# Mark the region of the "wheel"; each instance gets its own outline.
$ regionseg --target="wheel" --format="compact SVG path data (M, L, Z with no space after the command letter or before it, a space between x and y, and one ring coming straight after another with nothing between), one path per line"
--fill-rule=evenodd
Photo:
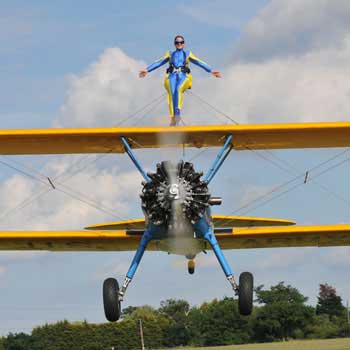
M121 306L120 308L119 294L118 296L119 290L119 286L117 280L113 278L109 278L104 281L103 286L103 297L104 309L105 315L108 321L113 322L117 321L120 317L120 312Z
M195 270L195 264L194 260L189 260L188 263L188 273L190 274L194 274Z
M253 275L249 272L243 272L242 274L241 272L239 279L238 296L239 310L240 314L246 316L251 314L253 307Z

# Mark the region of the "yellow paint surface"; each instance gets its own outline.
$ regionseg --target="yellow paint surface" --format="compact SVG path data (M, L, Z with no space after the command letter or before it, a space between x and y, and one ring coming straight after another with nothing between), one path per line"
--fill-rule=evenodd
M32 232L28 231L2 231L0 234L0 250L37 250L70 251L131 251L136 250L140 239L140 235L131 235L124 231L36 231ZM281 247L300 247L313 246L317 247L330 246L350 246L350 224L340 224L338 225L310 226L274 227L252 228L241 228L233 229L232 233L218 234L217 238L220 244L223 249L258 248ZM156 241L151 241L147 250L158 250Z
M269 218L246 217L240 216L233 216L217 215L213 215L214 227L222 228L229 227L242 227L265 226L276 226L293 225L296 223L289 220ZM85 227L85 229L92 230L145 230L145 219L141 219L125 220L126 221L113 222L98 224Z
M165 127L128 127L57 129L7 130L0 130L0 154L62 154L85 153L123 153L124 149L119 137L125 136L134 148L154 148L178 146L197 147L222 146L225 138L229 133L233 135L232 144L235 150L258 149L318 148L323 147L350 147L350 122L332 122L329 123L264 124L250 125L220 125Z

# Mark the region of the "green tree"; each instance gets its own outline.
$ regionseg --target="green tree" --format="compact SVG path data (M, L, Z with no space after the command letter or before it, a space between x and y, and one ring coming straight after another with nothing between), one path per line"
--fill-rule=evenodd
M284 285L284 281L274 286L268 290L264 290L262 285L255 289L258 303L265 304L257 312L254 324L254 331L256 339L261 341L287 340L291 338L303 337L303 333L305 328L312 320L314 316L314 309L310 306L305 305L307 298L300 293L297 289L289 285Z
M144 337L145 347L148 348L158 348L163 346L166 342L166 336L169 325L169 321L167 317L163 315L158 311L151 307L152 306L145 306L137 307L127 316L125 316L125 321L129 318L134 320L139 327L139 321L142 320L142 325ZM139 331L138 330L137 336L140 343Z
M192 308L189 314L190 323L191 341L192 345L205 346L239 344L248 342L252 338L252 334L250 324L251 317L245 317L240 315L238 309L237 301L232 298L227 298L227 297L222 300L213 300L212 302L203 304L197 308Z
M138 307L133 306L129 306L125 308L122 311L122 315L123 317L129 315L131 315L134 311L138 309Z
M131 319L127 319L117 323L108 323L97 325L84 322L76 323L72 324L67 321L60 322L35 328L32 333L32 336L35 341L36 346L35 350L86 350L109 349L113 346L117 349L125 349L125 350L138 348L140 343L139 339L137 322Z
M307 338L323 339L328 338L335 338L341 336L342 331L342 327L340 323L336 321L335 323L336 319L330 320L330 316L326 314L322 314L316 316L312 323L306 327Z
M345 312L346 308L343 306L341 297L336 294L336 289L326 283L324 284L320 284L318 300L316 307L316 314L320 315L325 314L329 315L330 317L337 316L343 316Z
M28 350L28 349L32 350L36 349L34 346L33 341L30 335L24 333L20 333L14 334L10 333L2 342L2 345L3 349L10 350ZM1 345L0 348L1 350Z
M183 346L187 345L190 339L190 334L188 326L188 315L190 308L190 306L188 302L184 300L169 299L161 302L159 310L160 314L166 316L169 322L165 335L165 345L170 347L179 346Z

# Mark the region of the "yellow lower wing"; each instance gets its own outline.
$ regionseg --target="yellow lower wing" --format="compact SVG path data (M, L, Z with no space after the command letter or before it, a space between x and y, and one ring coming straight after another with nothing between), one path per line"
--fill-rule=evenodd
M294 221L282 219L268 218L247 217L241 216L214 215L213 215L213 219L214 227L217 228L237 227L276 226L293 225L296 223ZM116 222L112 222L93 225L84 228L86 229L91 230L145 230L145 219L135 219L133 220L128 220Z
M313 246L317 247L336 246L350 246L350 224L340 224L336 225L308 226L277 227L259 228L233 229L231 233L218 234L217 237L219 242L223 249L259 248L286 247L302 247Z
M8 231L6 232L0 232L0 250L40 250L63 251L131 251L136 250L140 239L140 233L135 234L127 231L57 231L23 232ZM300 247L313 246L317 247L332 246L350 246L350 224L340 224L338 225L313 226L274 227L254 228L242 228L234 229L229 233L218 234L217 238L220 244L223 249L258 248L283 247ZM158 250L156 241L151 241L147 250Z

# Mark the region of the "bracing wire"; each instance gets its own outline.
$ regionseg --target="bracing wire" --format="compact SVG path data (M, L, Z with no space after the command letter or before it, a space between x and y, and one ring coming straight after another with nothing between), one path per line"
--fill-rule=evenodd
M163 98L166 94L161 94L155 101L154 99L154 104L147 110L138 118L136 120L133 124L134 126L140 123L147 115L149 113L159 106Z
M111 152L108 152L86 163L83 167L77 169L76 171L70 174L69 173L86 159L87 159L91 156L90 154L82 156L78 161L53 178L52 179L43 174L32 167L20 163L14 160L10 160L14 163L27 170L26 172L3 161L0 161L0 163L25 176L34 180L42 182L47 188L48 184L50 187L34 195L32 195L26 198L16 206L10 209L0 216L0 220L22 209L32 203L40 197L45 194L56 188L52 188L52 184L57 182L58 179L63 178L59 183L66 190L59 189L59 191L99 210L109 215L115 216L122 220L122 218L112 212L109 208L106 210L99 204L95 201L81 193L74 191L69 187L62 184L67 181ZM149 102L139 109L129 115L116 124L118 126L135 117L140 113L149 108L141 117L140 120L148 113L156 107L164 96L166 94L161 94L161 95ZM38 177L31 174L32 173L36 173ZM67 178L63 177L69 175ZM78 197L80 197L86 198L84 199Z
M136 117L138 113L140 113L147 109L147 108L151 106L155 103L158 103L160 99L161 99L166 95L163 93L151 101L146 104L142 107L136 111L128 115L128 116L117 123L116 126L119 126L129 120Z
M30 195L19 203L14 207L8 210L2 215L0 216L0 220L10 216L19 210L24 208L35 201L35 200L49 192L53 189L52 186L49 188L47 188L47 180L51 178L35 170L34 168L30 167L31 170L39 175L44 179L45 183L45 189L39 192L34 195ZM56 177L52 178L52 182L55 183L57 179L63 177L61 184L67 181L85 169L89 166L101 159L111 152L107 152L109 153L103 154L89 162L83 165L83 167L79 168L73 173L70 174L68 178L63 176L68 175L71 169L82 163L83 160L88 158L90 155L80 158L80 160L75 163L70 167L69 167L57 175ZM28 168L20 163L15 161L11 159L11 161L18 165L23 167L28 170Z
M26 171L24 171L6 162L0 160L0 164L4 165L17 172L31 179L42 183L49 188L44 191L40 192L36 195L28 197L16 206L7 211L0 216L0 220L8 216L32 203L32 202L53 189L51 185L47 180L47 178L43 175L46 179L41 178L33 175ZM94 200L83 194L63 184L63 182L58 182L56 177L53 183L57 185L58 183L59 187L55 186L54 189L65 194L66 195L85 204L98 210L110 216L117 217L122 220L122 218L113 212L113 209L109 208L98 203ZM69 177L64 180L66 181L79 172L76 172ZM104 154L96 159L100 159L108 154ZM84 170L87 166L86 164L83 168ZM91 161L88 165L91 165ZM83 169L81 168L80 171Z
M247 203L235 210L233 213L237 213L237 212L250 206L256 202L260 201L274 193L286 187L294 182L298 180L304 180L305 176L305 172L303 172L289 180L275 187L264 194L257 197L256 197ZM350 151L350 149L346 149L348 150L342 151L322 162L310 169L308 171L309 174L341 156ZM346 201L343 197L337 194L332 192L331 194L335 195L337 197L343 201L345 200L350 206L350 202ZM324 187L325 190L328 191L328 188L323 185L319 183L318 184L318 185ZM312 179L315 184L315 176L313 176ZM300 183L304 185L304 182ZM327 170L328 171L332 169Z
M92 199L80 192L74 190L68 186L62 184L74 176L79 173L88 166L89 166L108 154L103 155L86 164L81 168L69 175L69 177L57 182L57 180L67 174L75 167L91 155L85 156L60 174L51 180L50 178L32 168L19 163L13 160L13 162L29 171L24 171L12 165L0 160L0 163L20 173L33 180L39 181L49 188L41 192L34 196L29 197L16 206L0 216L0 219L28 205L42 195L53 189L56 189L61 192L106 214L116 216L111 209L102 206ZM304 178L305 172L297 176L274 188L263 195L255 198L234 211L233 213L237 212L252 206L254 203L258 202L298 180ZM148 110L139 117L134 124L140 122L147 114L158 106L165 94L162 94L151 101L138 110L119 122L118 126L131 119L136 117L138 113ZM269 150L262 150L279 162L277 162L261 153L247 147L250 151L284 171L290 173L290 170L280 164L282 163L295 170L293 166L285 160L279 157ZM350 202L342 196L332 191L327 187L315 181L315 178L346 162L348 159L338 164L327 169L311 178L313 184L319 185L322 189L350 206ZM218 113L235 124L240 125L237 121L208 102L192 91L187 91L200 101L211 108ZM251 209L245 211L245 213L273 200L287 193L304 183L295 185L283 192L255 206ZM308 171L311 172L346 153L350 151L350 148L330 158ZM191 162L209 149L205 149L190 159ZM60 188L56 188L53 184L58 184ZM33 172L39 176L33 176Z
M255 210L284 195L301 186L304 184L304 181L301 182L296 184L290 188L276 195L257 205L242 213L240 214L243 215L253 210ZM316 174L312 177L311 177L309 181L313 181L314 179L319 177L332 170L342 165L350 160L350 158L348 158ZM350 206L350 202L343 197L342 196L336 197L341 200L346 204ZM236 213L239 209L235 211ZM302 176L304 177L304 173Z
M227 119L234 123L234 124L239 125L239 123L231 117L225 113L220 110L216 107L211 104L204 99L202 98L197 94L192 91L188 90L188 93L192 95L204 104L205 104L211 108L219 114L223 116Z
M276 159L279 163L275 162L274 160L251 148L247 147L247 149L253 152L253 153L269 162L285 172L290 173L290 168L297 174L296 168L289 162L279 157L270 150L263 150L267 155ZM313 178L312 184L319 186L322 190L326 192L330 195L340 200L344 203L350 206L350 201L349 201L341 195L315 180L315 176ZM220 110L192 91L188 92L195 97L200 101L211 108L216 112L237 125L239 125L239 123L227 114ZM262 199L268 196L272 193L277 191L283 188L287 185L293 182L300 177L304 178L305 172L301 175L299 175L283 184L276 187L262 196L257 197L249 203L249 206ZM336 155L318 165L317 168L342 155L350 151L350 149L347 149L340 152ZM193 157L192 160L203 154L207 150L204 150L198 154ZM243 208L239 208L233 212L236 212ZM291 192L289 191L285 191L284 193ZM246 203L243 207L247 207ZM247 210L246 213L249 211L251 210Z

